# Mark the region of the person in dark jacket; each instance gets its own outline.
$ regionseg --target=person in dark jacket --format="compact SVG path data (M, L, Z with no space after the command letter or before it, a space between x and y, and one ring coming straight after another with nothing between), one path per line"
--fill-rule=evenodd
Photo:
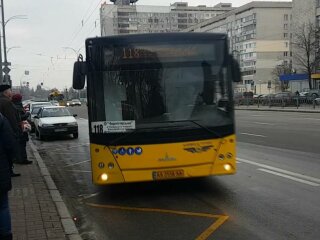
M20 94L14 94L12 97L12 101L17 110L19 117L20 121L19 123L21 127L22 128L23 128L23 124L28 118L30 114L25 112L25 111L22 104L22 95ZM16 163L21 164L30 164L33 162L28 160L26 148L26 144L29 139L28 134L28 132L24 131L23 131L21 135L18 137L20 148L20 157L21 161Z
M10 160L10 156L14 154L15 137L7 119L0 113L0 240L12 240L11 223L11 219L9 207L8 192L12 189L10 170L11 172Z
M19 119L16 109L11 101L12 96L11 87L10 85L0 85L0 113L8 120L15 137L17 140L22 133L19 123L18 119ZM20 150L18 142L14 147L15 151L15 155L10 158L11 172L12 177L20 176L20 174L17 174L13 172L13 161L20 162L20 154L17 154L21 151Z

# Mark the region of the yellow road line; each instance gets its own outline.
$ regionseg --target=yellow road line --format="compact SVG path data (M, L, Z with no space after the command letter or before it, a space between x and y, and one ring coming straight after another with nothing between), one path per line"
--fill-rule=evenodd
M88 205L93 207L100 208L114 209L131 211L150 212L155 212L159 213L172 214L188 216L201 217L216 219L214 223L207 228L202 234L195 239L197 240L205 240L225 222L229 217L227 216L221 215L217 215L202 213L198 213L182 211L163 209L143 208L129 207L110 205L106 205L91 203L85 203Z
M198 240L205 240L215 231L229 218L228 216L224 216L220 215L216 221L208 228L199 236L195 239Z

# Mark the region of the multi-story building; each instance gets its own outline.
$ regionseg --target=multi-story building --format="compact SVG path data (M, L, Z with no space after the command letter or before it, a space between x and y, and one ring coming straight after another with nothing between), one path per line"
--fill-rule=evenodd
M230 53L232 53L237 57L240 64L243 78L243 83L238 85L236 91L253 91L258 94L270 93L280 91L280 83L275 73L275 67L286 64L290 64L291 59L290 42L290 28L292 17L292 2L252 2L247 4L184 30L184 31L205 32L222 32L228 34L230 42Z
M206 20L234 9L230 3L221 3L213 7L208 7L204 5L194 6L188 6L188 2L177 2L169 6L160 6L138 5L136 4L137 0L112 0L113 4L103 4L100 10L101 32L102 37L103 36L123 34L142 33L176 32L202 22Z
M305 27L306 34L308 30L308 26L311 24L315 27L320 27L320 0L293 0L292 17L292 32L293 36L292 37L293 41L296 41L296 34L301 35L301 30L304 25ZM299 56L306 56L306 51L300 49L293 44L292 46L293 58L293 69L298 73L306 73L306 68L301 65L298 60ZM312 87L320 90L320 65L314 67L312 78L313 76ZM307 79L300 79L299 81L295 81L303 88L309 88L309 84ZM310 54L310 58L311 62L314 61L315 54L320 54L319 52L317 53L317 49L311 49Z

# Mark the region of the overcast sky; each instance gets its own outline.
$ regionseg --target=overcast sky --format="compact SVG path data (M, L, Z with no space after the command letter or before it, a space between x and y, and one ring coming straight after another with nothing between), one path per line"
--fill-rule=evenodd
M6 25L6 32L8 56L8 61L12 63L10 75L14 85L19 85L27 80L33 88L42 81L45 88L51 88L56 87L59 89L69 88L72 83L72 73L73 63L76 58L75 50L84 53L84 42L87 37L97 36L100 34L99 17L99 12L100 4L106 1L96 0L4 0L5 16L5 22L13 16L22 15L26 15L27 19L13 19L8 21ZM215 0L188 0L189 6L205 5L212 6L221 2L230 2L236 7L252 1L246 0L233 0L229 1ZM137 5L158 5L167 6L177 1L165 0L139 0ZM25 70L29 71L29 75L25 75ZM74 50L69 49L64 47L74 48Z

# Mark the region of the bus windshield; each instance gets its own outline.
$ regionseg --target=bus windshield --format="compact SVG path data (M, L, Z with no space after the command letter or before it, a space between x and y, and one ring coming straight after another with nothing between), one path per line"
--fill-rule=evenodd
M169 44L123 47L105 46L102 50L102 65L100 62L99 76L94 83L95 97L101 101L96 101L95 108L91 121L107 121L119 123L126 121L127 126L120 131L127 131L138 128L155 127L155 132L157 126L162 127L170 123L170 126L181 126L189 120L196 121L200 124L209 127L227 126L233 124L233 116L230 97L232 87L231 82L228 78L228 70L225 63L226 59L224 41L218 41L207 43ZM220 106L221 100L228 104ZM108 131L104 133L112 133L112 130Z

